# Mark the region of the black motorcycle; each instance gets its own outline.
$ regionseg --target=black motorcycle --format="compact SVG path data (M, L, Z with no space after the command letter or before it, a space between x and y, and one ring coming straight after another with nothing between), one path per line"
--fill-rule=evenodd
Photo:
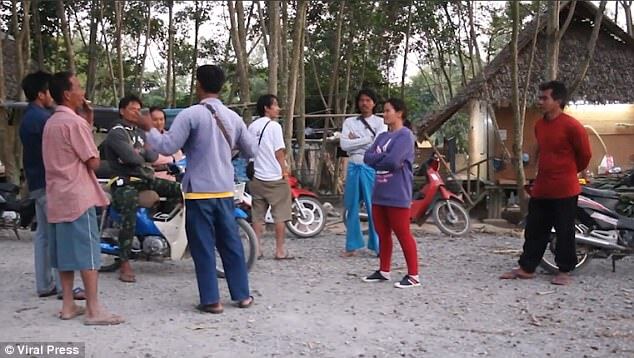
M19 186L9 183L0 183L0 229L5 229L12 230L18 239L20 239L20 237L18 229L30 227L34 230L35 204L35 200L27 198L23 199L19 199L18 195L20 190Z
M634 218L623 216L616 212L616 207L619 201L619 196L616 191L596 189L584 186L578 199L575 228L576 228L576 239L578 263L576 269L582 268L593 258L612 258L612 270L615 271L615 261L634 254ZM541 266L548 271L557 273L558 269L554 259L554 252L556 245L556 236L553 231L547 253L542 260Z

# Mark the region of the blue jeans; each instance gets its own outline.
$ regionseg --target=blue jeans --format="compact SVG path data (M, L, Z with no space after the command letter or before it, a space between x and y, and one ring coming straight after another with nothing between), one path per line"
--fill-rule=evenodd
M249 298L249 288L247 271L242 243L239 236L237 223L234 217L234 202L232 198L186 200L186 230L190 251L194 262L201 304L214 304L220 301L217 277L216 273L216 262L215 249L217 249L222 261L232 301L241 301Z
M368 249L372 250L378 253L379 249L378 242L378 237L374 227L371 210L372 206L372 194L375 178L375 170L364 164L358 164L350 162L348 164L344 195L344 205L347 212L346 223L346 251L353 251L364 247L365 245L359 219L359 211L361 200L364 200L368 215L369 230Z
M37 226L34 238L34 260L35 272L36 290L38 294L44 294L50 292L54 287L59 294L62 290L61 283L57 270L51 267L51 262L49 252L49 241L47 215L46 202L46 194L42 191L35 191L31 194L36 200L35 205Z

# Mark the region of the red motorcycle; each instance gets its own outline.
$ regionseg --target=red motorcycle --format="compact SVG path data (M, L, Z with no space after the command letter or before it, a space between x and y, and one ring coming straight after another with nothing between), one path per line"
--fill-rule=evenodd
M291 233L300 238L307 238L316 236L324 229L326 222L326 218L325 211L316 194L311 191L301 187L297 178L293 176L289 176L288 181L291 188L292 202L292 220L285 224ZM250 211L252 199L250 194L244 192L241 199L238 200L241 206L245 207ZM270 224L274 223L274 221L269 207L265 217L265 223Z
M461 196L454 193L447 188L445 183L438 171L440 162L439 157L434 153L430 158L417 172L426 174L427 182L419 191L414 194L411 206L411 221L421 225L432 215L435 223L443 233L453 236L461 236L468 232L470 228L470 218L468 212L465 208L464 202Z

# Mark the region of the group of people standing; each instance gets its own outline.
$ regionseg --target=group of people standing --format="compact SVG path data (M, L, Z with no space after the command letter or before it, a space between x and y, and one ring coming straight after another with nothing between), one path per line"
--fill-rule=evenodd
M56 294L63 300L60 319L70 319L85 314L85 325L106 325L123 323L123 317L105 311L98 299L98 270L100 266L100 238L95 208L110 205L109 200L97 180L96 171L116 177L111 188L114 207L123 215L119 236L122 262L119 280L133 283L136 279L128 261L140 191L156 191L174 205L185 205L187 239L194 262L199 294L198 310L210 313L223 313L216 274L216 249L222 260L232 301L241 309L253 305L242 245L233 215L234 171L232 162L234 150L253 161L249 186L253 199L253 226L258 238L257 256L264 256L259 241L263 233L265 215L270 205L275 225L275 260L292 259L284 244L285 222L291 220L291 197L282 128L277 121L280 110L276 95L263 95L257 102L258 118L247 128L242 118L223 104L218 96L226 79L221 67L205 64L196 69L196 92L200 102L183 110L177 115L168 131L164 131L165 113L159 108L151 108L149 115L142 114L142 101L132 94L119 101L120 122L112 127L99 152L92 134L94 113L75 74L62 71L53 75L40 71L26 76L21 84L29 101L20 129L20 136L24 146L24 168L30 194L35 200L38 225L34 242L37 293L41 298ZM378 99L373 91L364 88L357 94L356 103L360 115L346 119L343 124L341 147L349 156L344 198L347 226L344 257L355 256L365 245L359 222L359 204L364 202L369 214L369 235L367 248L379 256L379 268L362 279L366 282L390 281L393 233L397 236L407 264L407 274L394 285L398 288L420 287L417 246L410 230L410 213L415 139L407 120L407 109L402 99L390 98L383 103L383 118L375 115ZM535 128L539 146L539 172L530 208L524 249L519 268L504 274L501 278L531 278L541 256L551 227L555 226L558 236L557 259L561 272L553 282L567 285L575 260L572 213L579 190L575 175L587 166L590 156L587 135L577 121L561 112L566 101L566 91L557 82L540 87L540 103L546 115ZM154 171L184 155L189 161L181 184L169 177L157 178ZM85 289L73 288L75 270L80 272ZM74 302L86 299L85 309Z

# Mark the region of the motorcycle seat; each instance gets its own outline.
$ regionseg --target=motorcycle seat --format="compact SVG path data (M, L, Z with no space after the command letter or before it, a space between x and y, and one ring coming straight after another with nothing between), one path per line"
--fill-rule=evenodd
M582 194L586 195L587 196L600 198L615 199L619 199L618 193L614 191L610 190L606 190L591 188L592 187L583 186L582 189Z
M620 216L617 223L617 229L631 230L634 231L634 218Z

